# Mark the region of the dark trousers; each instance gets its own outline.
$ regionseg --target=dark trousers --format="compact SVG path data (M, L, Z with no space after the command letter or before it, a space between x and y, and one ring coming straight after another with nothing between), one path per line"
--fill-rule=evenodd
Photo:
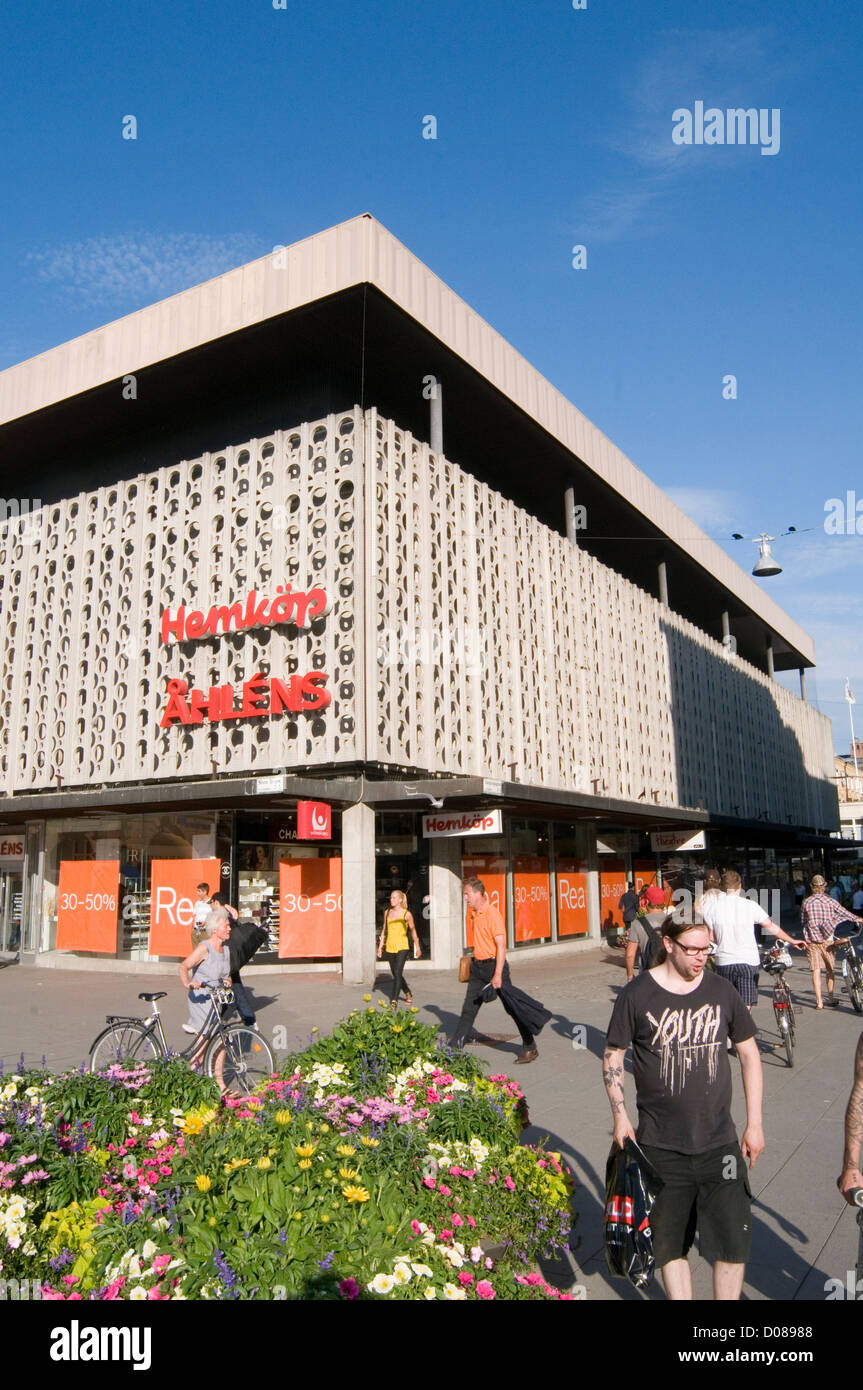
M239 976L239 971L232 976L232 988L237 1009L244 1024L251 1025L256 1022L256 1013L249 994Z
M411 993L403 974L405 962L409 954L409 948L398 952L385 952L393 976L392 997L393 1001L397 1001L402 990L406 995Z
M483 1001L480 996L494 975L496 959L479 960L472 958L470 976L460 1017L451 1044L454 1048L464 1046ZM515 1022L525 1048L531 1048L534 1044L534 1037L501 995L500 1000L506 1012ZM509 964L505 962L502 974L502 983L510 983Z

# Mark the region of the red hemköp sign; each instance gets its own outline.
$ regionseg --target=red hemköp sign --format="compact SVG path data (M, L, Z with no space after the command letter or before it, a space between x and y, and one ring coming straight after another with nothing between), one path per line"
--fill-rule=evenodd
M310 801L297 801L297 840L330 840L332 835L332 827L331 808L328 804Z

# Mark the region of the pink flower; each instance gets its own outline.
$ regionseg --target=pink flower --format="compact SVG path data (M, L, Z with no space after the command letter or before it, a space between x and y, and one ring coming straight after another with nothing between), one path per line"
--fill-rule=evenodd
M473 1281L473 1276L469 1271L461 1270L458 1275L459 1283L465 1286L471 1284Z
M487 1270L492 1270L494 1266L491 1257L486 1257L484 1262Z
M466 1219L469 1227L476 1230L476 1222L470 1215Z
M452 1240L453 1236L453 1232L450 1228L445 1228L440 1231L441 1240L446 1241Z
M410 1222L412 1231L416 1234L419 1234L421 1229L420 1224L415 1218Z
M172 1169L170 1165L166 1164L161 1164L159 1170L162 1175L169 1176L172 1174Z
M477 1283L476 1288L476 1294L478 1298L486 1300L494 1299L496 1296L494 1289L490 1282L486 1280L482 1280Z
M158 1173L154 1170L151 1169L146 1171L144 1176L147 1183L152 1185L157 1183L158 1179Z
M541 1275L537 1272L531 1272L526 1276L525 1281L528 1285L535 1286L543 1283Z
M545 1169L548 1165L545 1160L538 1160L538 1165L541 1169Z
M339 1292L342 1297L351 1300L356 1300L359 1296L359 1286L354 1278L350 1277L340 1282L339 1287Z
M442 1183L440 1183L438 1191L443 1195L447 1196L451 1195L451 1189Z
M508 1174L505 1178L505 1185L510 1192L515 1191L516 1186L511 1177Z
M436 1180L432 1177L428 1176L423 1179L423 1185L430 1189L434 1189L436 1186Z
M160 1271L166 1268L170 1263L171 1257L166 1254L155 1256L153 1262L153 1270Z
M62 1277L62 1281L66 1284L71 1286L79 1281L79 1277L74 1275L70 1274Z

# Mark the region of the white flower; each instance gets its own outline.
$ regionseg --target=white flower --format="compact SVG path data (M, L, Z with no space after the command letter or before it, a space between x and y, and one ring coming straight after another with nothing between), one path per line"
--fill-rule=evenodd
M464 1289L449 1283L444 1285L443 1291L443 1295L445 1299L452 1301L464 1300L466 1296Z
M475 1246L470 1249L470 1259L475 1264L479 1263L484 1258L484 1252L482 1248L483 1247Z
M154 1241L150 1239L145 1241L141 1254L144 1261L151 1262L153 1258L158 1252L158 1247Z
M148 1296L147 1291L140 1285L138 1285L129 1292L129 1299L132 1301L142 1301L147 1300Z
M142 1275L142 1270L140 1261L137 1255L133 1254L128 1266L128 1273L130 1278L140 1278Z
M457 1268L462 1267L465 1262L463 1257L454 1250L449 1250L445 1256L452 1267Z
M390 1293L395 1284L395 1279L391 1276L382 1273L375 1276L375 1278L369 1283L368 1288L373 1292L386 1295Z
M41 1093L40 1087L34 1086L30 1086L24 1092L25 1096L29 1098L38 1097Z
M426 1300L431 1300L436 1299L437 1295L436 1287L432 1286L427 1288L426 1288L423 1295Z
M428 1231L421 1237L421 1243L427 1246L431 1246L435 1244L435 1237L433 1231Z
M22 1252L24 1255L31 1256L36 1254L36 1248L32 1241L28 1240L22 1248Z
M168 1220L163 1216L154 1219L151 1224L153 1229L160 1231L164 1231L168 1229Z
M394 1266L393 1276L396 1284L402 1286L410 1282L412 1277L411 1271L407 1263L399 1262Z
M411 1268L416 1276L420 1277L429 1278L433 1278L433 1271L427 1265L419 1263L412 1263Z

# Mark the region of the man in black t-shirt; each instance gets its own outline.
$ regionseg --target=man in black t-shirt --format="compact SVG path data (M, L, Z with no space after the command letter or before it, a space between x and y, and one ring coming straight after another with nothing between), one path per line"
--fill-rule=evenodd
M751 1242L751 1196L744 1158L753 1166L764 1147L761 1110L763 1075L751 1016L731 983L704 968L710 948L709 931L701 922L679 911L662 924L664 960L623 988L612 1014L603 1061L603 1078L614 1118L614 1142L621 1146L626 1138L635 1139L665 1184L650 1215L655 1257L669 1300L693 1298L687 1255L698 1227L702 1253L713 1265L714 1297L719 1300L739 1300ZM739 1146L730 1111L732 1092L728 1039L734 1043L741 1066L748 1122ZM624 1097L624 1056L631 1044L639 1123L635 1132L626 1111Z

